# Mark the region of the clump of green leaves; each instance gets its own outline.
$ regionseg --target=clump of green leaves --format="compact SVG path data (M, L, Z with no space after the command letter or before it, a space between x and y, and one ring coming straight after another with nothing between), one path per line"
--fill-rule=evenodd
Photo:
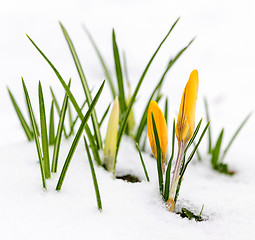
M246 116L246 117L239 126L235 132L227 145L223 151L222 148L222 143L224 132L224 127L221 131L214 146L212 146L211 126L210 128L209 126L208 133L208 153L210 156L211 165L213 169L219 172L227 175L231 175L235 174L235 172L231 170L229 170L227 163L224 163L224 159L232 144L236 138L243 127L251 116L251 113ZM208 104L206 99L205 97L204 101L207 120L209 121L210 118ZM199 157L201 161L200 153Z
M171 172L172 162L174 156L175 134L175 120L173 121L172 136L172 150L171 155L169 160L166 164L166 170L165 179L163 176L164 174L162 169L161 158L161 149L160 145L158 132L156 126L155 120L153 114L151 113L152 114L152 118L153 130L156 144L157 152L157 169L158 175L159 191L162 197L162 198L166 204L169 199L170 183ZM199 138L198 142L195 146L190 154L186 160L187 151L193 143L199 131L202 122L202 118L196 128L194 132L185 149L184 154L182 161L182 165L179 177L179 180L175 195L174 203L176 204L178 198L181 185L184 174L188 166L195 154L210 124L210 122L207 123L204 129ZM149 177L144 163L141 154L140 157L145 174L148 181L149 181ZM140 155L140 151L138 148L139 153Z
M199 214L200 215L197 215L191 211L186 208L182 208L181 211L182 212L177 212L177 214L178 214L183 218L188 218L190 220L194 219L195 221L200 222L205 220L202 218L202 214L204 206L205 205L203 205Z

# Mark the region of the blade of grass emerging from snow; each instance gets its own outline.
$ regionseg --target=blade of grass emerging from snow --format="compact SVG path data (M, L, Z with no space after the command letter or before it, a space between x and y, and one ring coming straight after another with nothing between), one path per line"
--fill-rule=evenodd
M146 167L143 159L142 154L139 147L138 143L136 143L136 147L139 153L139 155L143 168L146 178L148 182L150 181Z
M22 79L23 90L24 90L26 100L28 108L30 119L32 124L33 132L35 139L36 146L38 155L39 162L41 173L43 189L44 187L46 190L46 183L44 169L44 165L43 160L42 153L39 140L39 136L37 131L36 129L36 125L33 110L31 104L31 102L29 96L24 80Z
M54 101L54 104L57 110L59 116L59 118L61 113L60 109L59 104L52 88L50 86L50 89L53 101ZM64 129L63 129L66 140L68 137L65 127L64 125Z
M22 113L12 93L8 87L7 87L9 94L10 97L15 110L22 126L27 137L28 141L32 141L34 138L33 134L31 130Z
M126 104L124 88L124 84L123 79L122 70L119 53L118 47L116 41L114 29L112 31L112 38L113 50L115 65L116 74L118 86L118 91L119 89L118 96L119 102L121 113L121 114L125 112L126 108Z
M56 189L58 191L61 189L65 176L72 158L75 151L80 138L82 134L84 128L88 120L88 119L92 113L93 110L103 89L105 81L103 81L103 82L97 93L83 119L82 120L81 124L76 134L72 144L65 162L60 176L57 184Z
M125 112L125 114L120 126L118 133L117 143L114 168L114 172L115 174L116 161L118 153L121 140L122 137L127 124L127 120L130 112L134 103L139 90L146 74L151 64L158 52L161 47L165 41L172 31L175 26L179 20L179 17L172 26L167 34L159 45L158 47L151 58L146 67L138 83L132 96Z
M168 97L166 97L165 102L164 116L165 118L167 126L168 124Z
M212 141L211 132L211 128L209 125L208 132L208 153L211 153L212 149ZM210 117L209 112L208 103L206 98L204 98L204 102L205 106L206 116L207 122L210 121Z
M92 36L88 30L84 25L83 27L89 38L89 39L91 42L94 48L99 59L104 71L106 78L107 79L110 86L111 91L113 98L114 100L116 96L116 93L113 82L112 77L111 77L109 69L106 64L93 38L92 37Z
M69 87L65 82L58 71L46 56L33 41L28 35L27 36L31 42L34 46L47 62L50 66L58 78L65 90L68 95L69 99L72 103L80 119L83 120L83 116L82 112L71 91ZM85 126L85 130L87 135L89 139L93 139L93 137L89 137L89 136L93 136L87 124ZM97 162L100 162L100 158L98 158L99 154L97 148L97 152L94 156L96 160L97 158ZM90 142L91 145L95 143Z
M94 167L90 153L88 145L86 140L84 136L84 139L85 147L87 154L88 158L91 171L93 181L94 185L95 192L96 194L98 210L100 211L102 210L102 206L100 194L97 180L95 172Z
M217 168L217 167L219 160L220 150L222 142L224 131L224 130L223 128L218 138L215 146L213 150L212 149L212 153L211 164L212 164L213 168Z
M64 121L66 113L67 108L68 96L66 93L64 99L62 106L59 121L56 136L54 147L52 162L52 166L51 171L56 173L57 171L58 159L60 146L62 134L64 127Z
M69 121L70 129L70 133L67 135L71 136L74 132L73 131L73 125L74 127L73 121L71 108L68 100L68 113L69 119L68 117Z
M166 171L165 184L164 199L166 202L169 198L170 183L171 171L171 167L174 154L175 137L175 118L173 122L172 140L172 151L170 159L168 163L167 169Z
M249 113L245 119L243 121L234 134L230 141L225 149L221 158L221 163L225 157L225 156L232 144L235 139L243 127L251 116L251 113Z
M102 124L109 111L111 104L111 102L108 106L101 119L99 124L100 128Z
M52 100L50 111L50 116L49 131L49 145L52 146L54 145L55 141L55 128L54 123L55 125L54 120L54 100Z
M187 49L191 44L194 40L193 38L189 43L189 44L179 51L175 57L170 60L160 80L154 89L149 99L145 108L139 125L137 129L135 140L139 143L143 132L146 125L147 113L150 101L154 98L158 98L159 97L161 88L166 75L171 68L174 64L179 58Z
M179 193L182 181L183 176L186 170L188 165L191 161L202 140L210 124L210 120L205 127L200 137L198 142L191 153L186 163L184 162L183 161L183 166L180 173L180 177L179 179L177 188L174 201L176 203ZM195 136L192 142L193 142L196 136ZM193 137L195 133L196 132L194 132ZM187 149L186 147L185 151ZM196 134L197 136L197 133Z
M161 150L158 134L156 126L154 117L152 113L151 112L152 118L153 130L156 144L157 152L157 167L158 173L159 187L160 193L162 196L163 198L163 176L161 160Z
M130 86L130 83L128 73L127 64L126 55L124 51L123 52L123 65L125 76L126 81L128 86Z
M43 154L44 170L46 179L51 178L50 169L49 152L48 137L46 120L45 107L43 94L42 87L40 81L39 82L38 91L39 99L40 117L41 132L42 148Z
M62 24L60 22L60 25L66 40L68 44L70 50L77 69L78 73L80 77L84 92L89 105L89 107L92 102L92 100L90 92L86 78L77 54L75 50L74 46L66 30ZM92 121L96 139L97 144L99 149L102 149L103 147L100 131L98 122L95 110L93 110L92 113Z

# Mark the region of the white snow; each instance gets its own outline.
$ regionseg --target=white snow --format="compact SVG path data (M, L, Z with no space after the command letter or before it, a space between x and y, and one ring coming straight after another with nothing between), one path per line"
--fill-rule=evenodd
M98 212L90 169L83 142L80 142L70 165L61 191L56 193L55 188L62 167L73 139L62 141L58 173L47 182L48 190L42 190L40 173L35 144L28 143L11 104L6 87L10 87L23 111L26 110L22 90L21 75L26 82L38 120L37 80L42 82L47 109L50 105L50 93L47 86L52 85L61 102L64 94L63 90L53 72L27 39L25 34L29 35L46 54L58 69L66 81L72 76L72 89L78 99L84 99L78 76L66 43L58 24L59 19L64 24L74 42L91 88L97 89L104 77L97 58L91 45L82 28L82 22L90 30L109 65L114 76L113 59L111 45L111 31L114 26L119 47L126 53L130 77L133 89L149 59L177 17L182 17L172 34L163 46L153 63L143 83L135 108L137 122L149 94L159 79L170 57L173 56L196 35L196 40L168 74L164 86L164 92L169 98L169 119L176 117L183 89L190 73L194 68L198 69L200 81L196 119L205 118L203 99L204 95L208 98L213 138L216 139L222 127L225 127L224 147L238 126L248 113L254 110L254 77L255 37L254 33L255 11L254 1L249 0L239 1L216 0L211 2L198 0L194 1L132 1L124 2L111 0L79 1L14 1L1 1L0 14L1 38L0 43L0 100L1 119L0 124L0 186L1 190L0 205L0 239L182 239L254 239L255 235L254 204L255 198L254 126L254 116L249 120L226 157L226 163L238 173L232 177L225 176L211 170L206 152L206 142L202 143L200 150L204 159L201 164L195 157L186 172L177 205L177 210L185 207L199 214L204 203L204 210L202 215L208 221L200 222L190 221L167 211L159 196L157 178L156 161L147 153L143 154L151 182L146 182L137 151L131 140L123 137L118 158L117 171L118 175L131 173L141 179L142 183L129 183L114 178L103 169L95 166L102 200L103 212ZM100 117L111 99L109 88L106 86L97 105L98 113ZM107 131L105 122L102 131Z

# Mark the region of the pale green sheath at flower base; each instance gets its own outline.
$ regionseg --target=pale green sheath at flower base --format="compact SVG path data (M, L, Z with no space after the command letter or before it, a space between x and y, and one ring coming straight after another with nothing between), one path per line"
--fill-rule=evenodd
M117 138L118 129L119 115L119 104L118 97L116 97L114 102L108 123L107 131L106 136L104 150L104 163L105 167L109 172L113 172L114 166L115 156L116 152Z
M184 152L185 149L188 142L192 136L194 132L195 122L195 117L196 103L199 83L198 74L197 70L193 70L190 75L189 79L186 85L183 93L179 111L176 127L176 136L178 140L178 152L175 166L171 183L169 199L168 198L167 205L169 210L173 212L175 207L175 203L174 201L180 173Z

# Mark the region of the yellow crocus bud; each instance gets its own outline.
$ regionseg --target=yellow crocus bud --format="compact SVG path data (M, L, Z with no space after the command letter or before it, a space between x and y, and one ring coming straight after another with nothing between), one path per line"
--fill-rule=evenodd
M198 76L198 72L197 70L193 70L190 75L189 79L186 85L183 93L179 111L176 127L176 136L178 140L179 141L184 142L188 142L192 136L194 132L195 120L195 116L196 104L198 89L199 81Z
M117 137L119 118L119 104L118 97L116 97L114 102L113 105L108 123L107 131L106 136L104 150L104 164L107 170L111 172L113 172L115 157L116 151Z
M151 148L154 158L158 159L157 158L157 150L156 143L154 135L152 119L151 113L152 113L155 121L156 126L160 144L161 150L161 160L163 172L164 172L164 165L166 157L168 140L167 129L166 121L162 112L157 103L157 102L152 100L150 103L148 110L147 121L147 130L150 144Z
M188 142L192 136L194 132L195 121L196 99L197 101L198 85L199 83L197 70L193 70L190 75L189 79L185 87L182 97L176 127L176 136L178 140L178 152L175 166L171 183L170 192L169 198L167 202L167 205L170 211L174 212L175 204L174 199L176 194L176 190L178 185L180 172L181 167L185 149Z

